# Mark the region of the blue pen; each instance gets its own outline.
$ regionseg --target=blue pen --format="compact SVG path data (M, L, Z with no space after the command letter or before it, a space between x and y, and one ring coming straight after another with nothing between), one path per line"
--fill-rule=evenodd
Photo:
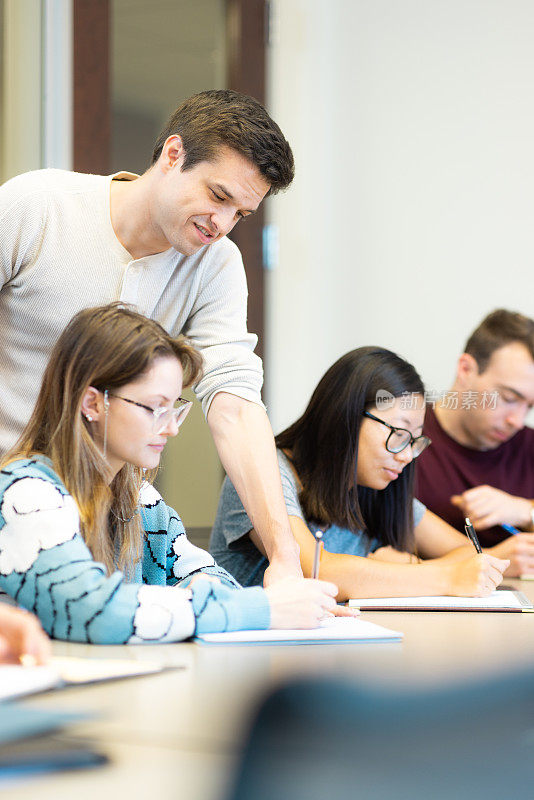
M516 535L521 533L521 531L511 525L502 523L501 526L506 532L512 535Z

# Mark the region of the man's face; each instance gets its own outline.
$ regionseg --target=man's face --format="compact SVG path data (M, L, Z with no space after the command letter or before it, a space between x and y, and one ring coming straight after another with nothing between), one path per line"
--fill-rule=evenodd
M513 342L494 351L485 370L481 374L475 365L469 374L464 374L462 381L462 392L475 392L470 397L475 401L472 407L465 409L462 418L462 425L465 436L471 447L481 450L494 449L507 440L524 427L526 415L534 405L534 362L527 348L519 342ZM465 402L467 394L458 399Z
M270 187L254 164L230 148L222 148L216 161L204 161L185 171L180 171L185 157L184 149L163 154L161 176L151 208L151 220L160 237L182 254L191 255L229 233L237 222L255 212Z

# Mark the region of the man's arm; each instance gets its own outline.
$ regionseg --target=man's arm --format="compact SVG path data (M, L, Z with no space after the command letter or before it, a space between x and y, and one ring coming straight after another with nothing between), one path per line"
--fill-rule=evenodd
M299 555L299 548L292 534L283 495L272 430L266 412L261 406L226 392L218 392L212 400L207 419L222 463L241 500L253 527L260 537L270 564L263 581L267 585L288 576L302 576Z

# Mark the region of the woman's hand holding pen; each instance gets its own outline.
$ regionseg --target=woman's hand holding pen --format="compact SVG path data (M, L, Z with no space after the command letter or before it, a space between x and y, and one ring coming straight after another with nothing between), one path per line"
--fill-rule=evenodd
M450 579L450 590L446 593L456 596L463 596L484 597L489 596L502 581L504 572L511 563L507 560L503 560L488 554L479 554L473 553L473 555L444 567L449 571Z

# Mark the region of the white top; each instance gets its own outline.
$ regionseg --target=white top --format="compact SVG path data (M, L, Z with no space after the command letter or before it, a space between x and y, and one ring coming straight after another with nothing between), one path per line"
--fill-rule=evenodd
M225 237L190 256L184 256L172 248L165 252L134 260L115 235L110 217L110 183L112 178L136 179L132 173L100 176L49 169L22 174L5 183L0 189L0 453L13 444L31 414L53 343L73 316L83 308L121 300L161 323L174 337L183 332L203 352L205 373L194 389L206 413L216 392L226 391L261 405L262 361L253 352L258 337L246 331L247 284L241 257L237 246Z

